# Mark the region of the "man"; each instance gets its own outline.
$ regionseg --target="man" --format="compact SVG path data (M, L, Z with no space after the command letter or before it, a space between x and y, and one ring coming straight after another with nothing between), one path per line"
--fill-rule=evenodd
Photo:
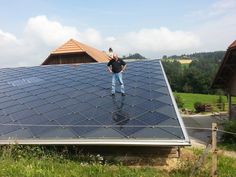
M121 88L120 88L122 96L125 96L125 92L124 85L123 81L122 76L123 71L125 70L127 65L123 60L118 58L117 54L113 54L113 59L109 61L107 65L108 66L108 70L111 74L112 72L112 88L111 93L113 97L115 94L115 89L116 79L120 84Z
M113 49L111 48L109 48L108 55L110 58L111 59L113 59Z

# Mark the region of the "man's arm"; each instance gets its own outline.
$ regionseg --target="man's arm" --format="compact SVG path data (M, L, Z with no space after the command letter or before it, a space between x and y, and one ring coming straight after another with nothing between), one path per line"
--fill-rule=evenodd
M108 66L108 70L111 74L112 70L112 66Z
M127 63L125 61L121 60L122 68L121 72L122 72L126 69Z
M107 65L109 73L110 72L111 74L112 70L112 65L111 60L110 60Z
M123 72L126 68L127 64L123 65L122 64L122 68L121 72Z

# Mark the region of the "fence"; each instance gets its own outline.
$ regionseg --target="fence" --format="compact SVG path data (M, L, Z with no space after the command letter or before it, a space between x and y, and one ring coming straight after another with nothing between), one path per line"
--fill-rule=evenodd
M216 123L212 123L212 127L210 128L191 127L185 127L186 129L197 130L207 130L212 132L211 140L212 141L208 143L204 151L200 157L198 161L195 166L194 166L190 175L190 177L193 177L197 171L204 161L204 160L210 149L211 149L212 153L211 155L212 157L212 161L211 176L213 177L217 177L218 173L217 175L217 132L220 132L230 134L234 136L236 136L236 134L235 132L231 132L219 129L218 128ZM50 127L54 126L57 127L61 125L49 125L31 124L21 124L21 126L38 127L45 127L50 126ZM173 128L179 128L179 126L160 125L155 125L157 126L150 126L153 128L162 128L166 127ZM75 125L74 125L65 125L62 127L84 127L80 125L79 126ZM19 124L6 124L0 123L0 125L4 125L19 126ZM123 127L144 127L142 126L137 126L139 125L133 126L134 125L131 126L127 125ZM90 125L84 125L87 127L96 127L100 125L94 125L88 126ZM107 127L117 127L113 125L109 126ZM121 125L116 125L119 126Z
M195 166L193 168L191 172L190 177L196 176L195 175L196 171L197 171L204 161L206 156L211 148L212 153L212 155L211 153L212 158L211 177L216 177L218 176L217 169L217 132L220 132L230 134L236 136L236 133L223 130L218 129L217 124L218 123L212 123L212 128L207 128L189 127L185 127L188 129L189 129L208 130L212 132L211 140L210 144L209 142L206 147Z

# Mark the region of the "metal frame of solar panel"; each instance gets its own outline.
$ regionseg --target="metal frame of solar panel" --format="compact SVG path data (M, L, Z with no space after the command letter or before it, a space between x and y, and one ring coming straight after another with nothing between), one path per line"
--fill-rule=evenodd
M190 142L181 117L179 113L170 87L160 60L147 60L143 61L128 62L128 70L123 73L126 94L123 98L119 92L119 84L117 83L117 92L115 96L111 96L111 74L106 71L106 63L71 65L57 65L0 69L0 144L18 143L19 144L73 144L96 145L143 145L160 146L189 145Z

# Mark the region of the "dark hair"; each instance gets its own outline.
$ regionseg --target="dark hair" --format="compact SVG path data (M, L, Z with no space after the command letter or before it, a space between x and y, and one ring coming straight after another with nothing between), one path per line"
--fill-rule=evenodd
M109 52L113 52L113 49L111 48L109 48Z

